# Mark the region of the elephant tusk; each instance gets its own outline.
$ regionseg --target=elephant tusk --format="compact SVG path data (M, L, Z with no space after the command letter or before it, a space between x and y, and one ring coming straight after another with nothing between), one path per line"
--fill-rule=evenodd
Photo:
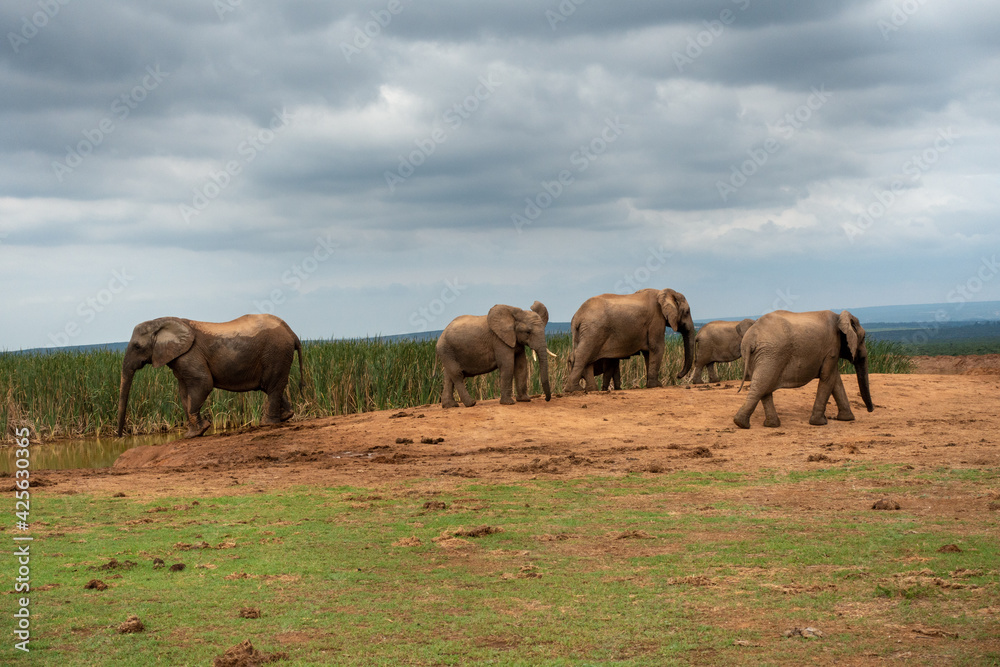
M558 358L558 355L554 353L550 350L547 347L546 349L548 355L554 358Z
M537 363L538 358L537 354L534 349L532 349L532 353L533 361L536 361Z

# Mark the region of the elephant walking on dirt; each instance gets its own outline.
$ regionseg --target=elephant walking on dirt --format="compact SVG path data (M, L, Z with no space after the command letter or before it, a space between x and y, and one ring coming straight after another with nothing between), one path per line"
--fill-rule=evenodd
M684 377L691 370L694 326L689 305L684 295L671 289L658 290L647 288L628 295L606 294L593 297L584 302L574 315L571 322L573 365L567 376L564 393L579 391L580 380L586 377L587 391L597 391L593 376L587 369L601 359L615 360L627 358L641 352L646 359L646 387L660 387L659 372L665 350L665 332L668 325L683 336L684 346L683 368L677 377Z
M442 408L458 407L453 394L456 389L465 407L473 407L476 402L469 394L464 379L500 369L500 403L506 405L515 403L511 390L513 384L517 401L526 402L531 400L528 391L528 363L524 346L531 347L538 359L540 378L546 401L551 399L545 331L549 316L546 308L540 301L535 301L529 311L503 304L494 305L485 316L464 315L456 318L444 329L436 344L436 353L443 369Z
M828 310L799 313L775 311L762 316L744 335L741 350L744 367L744 383L748 378L751 383L745 403L733 418L736 425L742 428L750 428L750 418L759 401L765 406L765 427L777 427L781 425L773 401L774 389L800 387L819 377L819 384L809 423L813 425L826 425L825 408L832 394L838 408L837 420L850 421L855 419L848 400L838 366L839 359L846 359L855 366L861 397L869 413L874 409L870 394L865 333L857 318L845 310L838 314Z
M740 345L743 337L747 330L754 324L755 320L747 318L739 322L721 321L714 321L707 323L699 329L695 337L694 369L692 373L692 384L703 384L703 369L707 369L710 383L718 383L719 379L715 364L729 362L739 359L741 355Z
M276 316L265 314L249 314L225 323L200 322L174 317L164 317L140 323L134 329L124 356L121 379L117 434L121 436L124 429L129 395L135 372L152 362L154 368L168 366L178 381L181 403L187 415L188 427L185 437L198 437L210 428L212 422L200 415L201 408L213 388L237 392L262 391L267 395L263 424L273 424L288 420L294 415L285 392L294 355L298 352L301 390L304 380L301 341L285 322Z

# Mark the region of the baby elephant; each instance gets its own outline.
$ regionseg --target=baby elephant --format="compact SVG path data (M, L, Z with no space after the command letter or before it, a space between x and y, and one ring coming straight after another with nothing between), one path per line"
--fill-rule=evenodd
M700 328L695 338L695 357L692 384L703 384L703 369L707 367L709 382L718 383L719 379L715 366L717 362L729 362L739 359L741 355L740 344L746 332L756 321L748 318L739 322L723 321L711 321Z
M500 370L500 403L506 405L515 403L511 389L513 383L518 401L530 401L527 384L528 372L525 346L530 347L537 355L542 386L547 402L551 399L545 329L548 319L548 311L542 303L535 301L530 310L500 304L493 306L485 317L466 315L455 318L444 330L437 341L436 354L443 368L442 408L458 407L453 395L456 389L464 405L471 408L477 402L469 395L464 378Z

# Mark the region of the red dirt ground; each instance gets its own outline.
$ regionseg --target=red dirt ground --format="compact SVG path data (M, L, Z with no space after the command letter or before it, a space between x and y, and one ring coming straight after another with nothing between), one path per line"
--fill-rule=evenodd
M377 487L419 477L428 488L447 488L475 479L482 483L502 483L536 477L570 477L684 470L718 470L747 472L763 468L798 470L845 460L878 464L903 463L915 466L1000 466L1000 354L975 357L917 358L918 375L871 375L871 392L877 409L868 414L859 398L853 375L844 378L857 421L835 422L833 401L827 408L828 426L812 426L807 423L817 384L777 392L774 399L783 424L777 429L763 428L763 407L757 406L750 431L737 429L731 419L744 400L736 381L710 386L681 386L574 395L502 407L496 400L479 402L475 407L444 410L438 405L303 421L130 449L110 469L41 471L32 475L53 492L127 493L131 497L238 494L302 484Z

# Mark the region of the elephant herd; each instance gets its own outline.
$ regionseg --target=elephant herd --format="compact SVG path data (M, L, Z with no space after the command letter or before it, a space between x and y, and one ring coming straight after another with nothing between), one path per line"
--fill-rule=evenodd
M800 387L818 377L819 385L809 424L826 424L825 409L832 394L838 409L836 420L854 420L838 367L841 358L855 365L861 397L869 413L874 409L870 394L864 329L850 312L817 311L798 313L777 310L754 320L709 322L696 333L690 307L684 295L671 289L642 289L630 295L604 294L585 300L571 320L572 343L563 393L597 389L595 376L603 375L603 388L621 388L619 361L640 353L645 358L646 387L658 387L667 326L682 336L685 357L678 378L686 377L694 365L693 383L700 383L707 367L710 382L718 382L714 364L743 358L744 382L751 381L746 400L733 419L740 428L748 428L757 403L764 403L765 427L781 425L773 401L774 389ZM212 388L241 392L259 390L267 394L264 423L281 423L293 415L285 392L295 352L304 378L301 341L283 320L272 315L245 315L227 323L207 323L166 316L136 325L123 359L118 416L118 436L123 434L130 390L135 372L151 362L156 367L167 365L178 380L181 401L189 422L185 437L200 437L212 424L199 414ZM457 407L455 391L466 408L475 405L464 379L499 369L501 404L529 401L527 346L537 356L541 383L546 402L551 399L548 363L545 330L549 316L545 306L537 301L527 310L498 303L484 316L458 316L442 331L435 348L443 373L442 408Z

